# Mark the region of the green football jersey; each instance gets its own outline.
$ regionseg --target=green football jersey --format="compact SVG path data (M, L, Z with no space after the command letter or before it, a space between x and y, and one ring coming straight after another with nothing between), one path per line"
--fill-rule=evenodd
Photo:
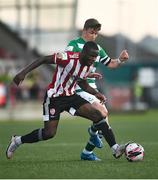
M81 52L81 49L82 51L84 45L86 42L85 40L80 37L78 38L77 38L73 40L72 40L69 42L67 48L66 46L66 51ZM96 60L93 65L95 67L92 69L92 73L94 73L95 72L97 67L99 63L101 63L105 65L109 65L107 64L109 63L111 59L110 58L107 54L101 47L102 46L98 45L99 50L99 54L97 58L96 59ZM97 88L95 80L95 78L88 78L87 81L91 87L96 88ZM78 92L82 91L82 90L78 85L76 88L76 92Z

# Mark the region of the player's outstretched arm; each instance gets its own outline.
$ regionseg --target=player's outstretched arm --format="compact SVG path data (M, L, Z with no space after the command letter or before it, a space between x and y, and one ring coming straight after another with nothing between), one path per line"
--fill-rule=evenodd
M120 54L118 59L111 59L110 63L108 65L109 68L118 68L116 67L120 66L120 64L125 62L129 59L129 55L127 51L128 50L123 50Z
M43 64L53 64L54 62L53 60L54 56L50 55L52 56L47 56L41 57L35 61L25 67L18 73L17 73L13 79L13 81L17 86L24 80L26 75L30 72L38 67Z

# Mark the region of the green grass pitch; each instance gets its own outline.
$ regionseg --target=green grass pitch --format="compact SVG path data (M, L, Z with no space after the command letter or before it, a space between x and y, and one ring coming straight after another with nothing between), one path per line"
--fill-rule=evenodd
M87 128L91 122L81 118L73 118L61 119L59 125L57 134L55 138L48 141L31 144L24 144L16 151L12 160L7 160L5 156L5 150L12 134L22 135L42 126L43 125L42 121L25 121L21 122L15 121L0 122L0 179L13 179L11 178L22 179L24 178L29 179L39 178L46 179L87 179L129 179L129 178L136 179L142 178L143 179L158 179L158 113L157 110L144 113L136 114L119 114L110 115L110 123L115 133L117 141L120 143L124 143L131 140L141 144L145 150L145 157L143 162L131 163L126 160L124 156L117 160L113 158L111 151L106 142L104 140L104 147L101 149L96 149L95 152L102 160L101 162L96 162L80 161L80 153L87 141L88 137Z

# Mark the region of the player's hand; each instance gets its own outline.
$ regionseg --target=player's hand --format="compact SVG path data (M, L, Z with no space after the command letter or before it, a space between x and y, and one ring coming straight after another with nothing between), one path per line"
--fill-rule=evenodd
M100 101L103 105L107 100L107 99L104 95L99 92L98 91L95 95Z
M124 62L128 60L129 59L129 55L127 51L128 50L123 50L120 54L119 58L121 62Z
M25 75L23 73L19 73L13 78L13 82L18 86L21 82L22 84L22 82L25 78Z
M87 77L90 78L102 79L102 75L99 73L89 73Z

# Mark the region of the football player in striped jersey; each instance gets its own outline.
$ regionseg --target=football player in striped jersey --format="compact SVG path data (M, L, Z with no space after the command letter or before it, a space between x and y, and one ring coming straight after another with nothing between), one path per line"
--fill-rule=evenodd
M109 127L106 121L106 117L99 111L94 108L91 103L84 99L80 96L76 94L75 89L77 82L83 90L93 95L103 103L104 103L106 99L105 96L92 87L87 83L86 79L90 72L97 57L99 52L97 44L92 41L88 41L84 46L81 53L72 52L56 53L52 55L42 57L33 62L20 71L14 78L13 80L16 85L18 85L24 80L26 75L33 70L43 64L56 64L56 68L54 74L52 78L52 82L48 85L43 104L43 115L44 127L42 128L36 129L29 133L25 135L19 136L12 136L10 143L7 148L6 153L7 158L11 159L15 151L21 144L28 143L33 143L44 140L47 140L55 136L57 130L58 124L60 118L60 114L64 111L68 111L72 108L75 109L77 115L89 119L93 122L93 131L101 131L105 139L113 146L117 146L116 142L114 137L109 130ZM115 154L117 157L122 153L122 149L118 146Z

